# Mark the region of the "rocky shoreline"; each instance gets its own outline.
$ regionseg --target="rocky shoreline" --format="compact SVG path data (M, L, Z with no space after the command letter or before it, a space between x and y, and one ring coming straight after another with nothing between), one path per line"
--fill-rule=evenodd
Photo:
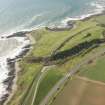
M30 50L31 44L29 44L25 46L22 48L21 54L20 52L17 56L14 56L16 57L12 59L8 58L7 59L7 69L9 70L8 77L8 78L3 81L3 83L6 87L7 93L6 94L2 96L0 103L0 105L4 105L4 104L8 99L11 94L12 94L13 86L14 84L15 86L14 80L16 77L16 62L25 56L28 52ZM6 38L19 37L24 37L28 39L29 41L29 39L26 34L30 32L18 32L17 34L15 33L12 35L6 37Z
M8 74L8 78L3 81L4 85L8 86L6 88L6 90L9 92L5 94L1 99L3 101L0 101L0 105L3 105L5 101L6 101L9 96L9 95L12 91L13 80L14 80L16 74L15 73L15 62L12 62L8 60L7 63L8 61L8 67L9 73Z
M45 29L49 31L68 31L72 29L72 27L73 29L75 25L75 21L78 21L76 20L75 20L71 21L73 20L68 20L65 26L59 26L61 27L57 26L55 26L49 27L51 26L46 26ZM98 16L102 15L100 16L105 15L105 11L102 12L97 14L95 14L91 15L83 18L84 19L79 19L77 20L84 21L89 20L91 18L97 16Z

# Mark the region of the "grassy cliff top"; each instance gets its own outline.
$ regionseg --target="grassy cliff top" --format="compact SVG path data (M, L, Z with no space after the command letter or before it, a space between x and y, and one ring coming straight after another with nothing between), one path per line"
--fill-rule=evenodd
M94 16L88 19L86 19L82 21L77 21L75 22L75 26L71 30L65 31L50 31L45 29L41 29L35 30L30 33L31 37L37 42L33 43L32 46L33 47L29 54L25 57L19 62L21 70L18 73L17 89L14 95L10 101L9 101L8 105L39 105L39 104L52 88L61 78L63 78L68 71L77 64L85 59L88 59L89 56L94 56L94 53L96 53L105 48L105 15L102 15L98 16ZM44 74L41 73L41 71L45 65L49 66L50 68L53 64L55 66L53 67L48 69L48 70L49 71ZM43 77L40 82L38 86L36 97L33 104L32 103L32 102L34 98L34 94L36 90L37 83L40 78L41 74Z

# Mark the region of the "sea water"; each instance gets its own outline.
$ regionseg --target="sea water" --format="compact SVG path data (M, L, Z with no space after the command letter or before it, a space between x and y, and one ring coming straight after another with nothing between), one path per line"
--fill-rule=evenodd
M35 27L38 27L50 24L59 23L63 20L65 19L72 18L70 19L84 17L94 13L98 13L102 11L105 5L105 0L0 0L0 34L7 34L18 31L26 29L31 29Z

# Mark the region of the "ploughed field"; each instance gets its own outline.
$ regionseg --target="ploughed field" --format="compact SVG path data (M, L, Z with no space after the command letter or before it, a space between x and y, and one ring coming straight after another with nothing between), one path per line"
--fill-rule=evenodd
M68 81L68 82L64 87L64 88L56 97L53 101L51 105L105 105L105 83L98 82L96 81L90 80L87 78L78 77L74 77L73 79Z
M70 29L71 30L56 31L46 30L45 28L32 31L30 34L31 38L37 42L33 43L32 44L32 48L33 47L27 56L25 57L19 62L21 70L18 73L17 89L11 100L8 103L8 105L40 105L48 94L53 88L61 79L65 77L65 75L71 71L73 67L91 58L93 59L89 60L87 64L82 65L74 75L78 75L84 77L86 77L90 79L104 82L105 81L104 70L105 60L99 61L99 63L95 62L102 58L102 60L105 53L105 15L101 15L99 16L94 16L88 19L81 21L75 21L75 23L74 28ZM57 96L55 100L55 92L54 94L51 98L51 100L54 98L52 105L75 105L105 105L104 98L103 100L105 90L104 89L104 85L103 85L80 79L81 78L77 77L72 80L69 80L68 84L64 88ZM99 73L99 69L95 68L95 64L99 68L101 69ZM97 99L98 104L95 103L94 99ZM47 101L49 102L45 104L47 105L52 101Z

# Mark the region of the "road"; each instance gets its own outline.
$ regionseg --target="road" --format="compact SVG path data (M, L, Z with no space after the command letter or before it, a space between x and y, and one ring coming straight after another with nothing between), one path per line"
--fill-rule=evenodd
M98 57L100 57L104 52L105 54L105 49L101 50L103 51L98 52L98 53L93 55L92 57L92 55L87 59L76 65L74 68L70 69L68 73L56 84L48 94L42 101L40 104L41 105L47 105L51 99L52 97L53 99L53 95L57 92L59 88L63 86L68 79L68 78L72 76L77 72L78 72L81 66L85 65L90 61Z

